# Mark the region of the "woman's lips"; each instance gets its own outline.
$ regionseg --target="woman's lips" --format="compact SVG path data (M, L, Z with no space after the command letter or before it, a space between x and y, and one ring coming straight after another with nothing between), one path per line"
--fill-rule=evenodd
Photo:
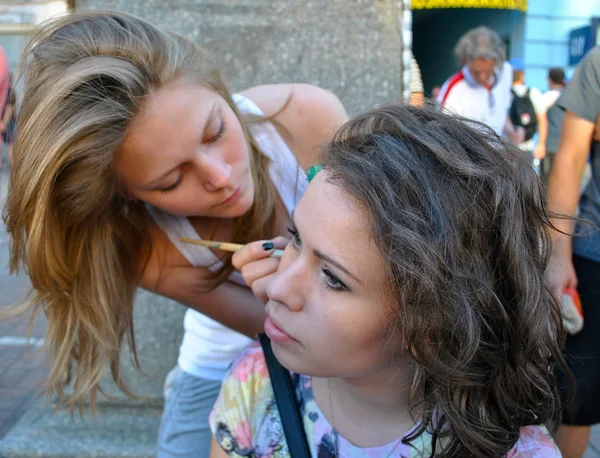
M222 202L219 206L229 206L234 204L240 198L242 193L241 186L239 186L226 200Z
M274 342L283 344L284 343L298 342L272 320L270 316L267 316L264 325L265 332L270 339Z

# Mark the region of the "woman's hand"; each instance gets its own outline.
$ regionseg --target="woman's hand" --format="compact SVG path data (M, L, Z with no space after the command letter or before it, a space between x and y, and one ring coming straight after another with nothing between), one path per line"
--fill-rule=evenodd
M546 277L550 287L558 300L560 301L565 289L570 288L576 289L578 281L572 261L572 250L570 237L560 234L554 241L552 253L546 271Z
M265 305L268 300L266 293L267 287L278 268L280 259L276 258L270 256L275 249L283 249L288 244L289 240L280 236L270 241L259 241L250 243L246 245L234 254L232 260L234 267L240 271L244 280L251 289L256 298Z

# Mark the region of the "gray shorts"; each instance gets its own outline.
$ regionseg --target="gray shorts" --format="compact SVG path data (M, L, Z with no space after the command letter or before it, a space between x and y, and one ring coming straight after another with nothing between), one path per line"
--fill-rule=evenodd
M198 378L183 371L177 365L168 375L165 382L165 404L158 435L157 458L208 458L209 454L212 434L209 427L208 418L220 390L222 382Z

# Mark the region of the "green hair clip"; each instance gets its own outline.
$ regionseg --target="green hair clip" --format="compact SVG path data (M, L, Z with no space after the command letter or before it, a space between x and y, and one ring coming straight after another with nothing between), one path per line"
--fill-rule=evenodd
M312 166L306 170L307 177L309 182L311 182L317 174L323 167L323 165L321 164L317 164Z

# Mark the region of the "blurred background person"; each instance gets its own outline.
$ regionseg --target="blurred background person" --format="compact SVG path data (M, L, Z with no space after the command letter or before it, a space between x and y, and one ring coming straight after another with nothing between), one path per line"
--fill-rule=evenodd
M513 69L512 100L510 108L510 120L513 126L523 128L525 136L524 141L518 144L520 149L532 155L537 169L539 169L539 164L546 154L546 147L547 131L548 127L546 115L546 105L542 94L540 90L534 87L530 87L526 85L525 74L525 67L522 59L517 58L509 60Z
M546 108L548 127L548 131L546 143L546 154L542 162L542 170L545 181L549 177L556 153L558 149L564 116L564 110L559 107L556 103L566 85L565 73L562 68L555 67L550 69L548 73L548 86L549 90L543 94L544 101Z
M503 135L516 144L521 143L523 134L515 130L510 121L508 115L511 102L512 68L506 60L506 47L499 35L494 31L486 27L482 26L466 32L459 40L455 48L454 52L458 62L462 67L460 71L452 76L444 83L437 99L440 107L455 114L484 123L494 130L498 135Z
M12 75L9 76L9 88L2 114L1 121L1 131L2 141L4 144L4 151L6 154L6 161L10 167L11 161L12 149L14 145L16 130L16 122L17 100L15 89L12 82Z
M0 44L0 107L3 107L3 112L7 101L10 84L10 75L8 59L3 47ZM4 135L0 141L0 169L4 161L5 152L4 151ZM3 123L4 119L3 115L0 124L0 131L3 132L5 128Z
M598 117L600 110L600 47L596 46L584 57L568 85L556 103L565 113L560 142L549 179L548 209L551 213L574 216L579 205L579 216L593 224L578 222L575 226L576 237L570 237L574 227L570 219L552 218L555 228L552 232L553 243L552 254L547 271L549 284L558 298L568 288L577 288L581 298L584 320L584 327L579 333L568 336L565 347L565 356L577 382L575 397L564 411L562 424L555 438L564 458L579 458L583 456L590 438L590 426L600 423L600 330L600 231L596 230L600 222L600 137ZM591 151L592 175L581 196L580 189L584 169Z

